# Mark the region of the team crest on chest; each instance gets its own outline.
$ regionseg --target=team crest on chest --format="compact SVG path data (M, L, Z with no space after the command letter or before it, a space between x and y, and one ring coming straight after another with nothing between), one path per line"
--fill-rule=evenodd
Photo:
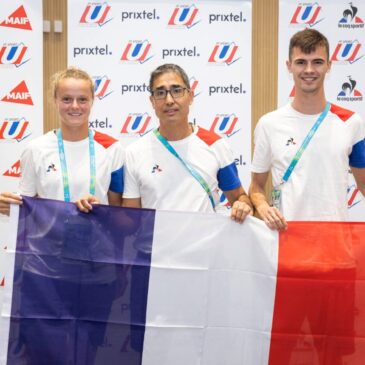
M155 164L152 169L151 173L157 173L162 171L162 170L158 164Z
M287 146L292 145L296 145L296 142L295 142L293 137L291 137L287 140L286 145Z
M54 163L50 163L48 166L46 171L48 172L46 173L53 171L57 171L56 167Z

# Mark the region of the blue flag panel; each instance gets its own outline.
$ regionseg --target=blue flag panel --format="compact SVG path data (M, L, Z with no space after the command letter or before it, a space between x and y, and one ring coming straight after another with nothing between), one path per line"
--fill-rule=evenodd
M14 281L8 353L8 365L23 363L40 365L89 364L141 364L151 256L152 238L155 213L150 210L121 209L97 205L89 215L79 212L74 204L41 199L25 198L20 212L15 262ZM109 338L120 338L120 343L112 342Z

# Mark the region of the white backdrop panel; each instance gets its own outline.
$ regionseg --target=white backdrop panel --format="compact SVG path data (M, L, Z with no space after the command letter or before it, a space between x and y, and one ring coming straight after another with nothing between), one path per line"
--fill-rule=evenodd
M330 56L332 63L332 68L326 79L326 95L328 100L343 107L358 112L365 121L365 104L363 98L365 91L365 73L363 72L365 64L365 35L364 31L365 11L365 5L362 1L328 0L306 2L287 0L280 0L279 6L279 46L278 69L278 106L284 105L290 98L293 88L293 83L285 65L288 55L289 40L294 33L307 27L317 29L328 38L330 45ZM348 202L350 221L365 221L365 199L356 188L352 175L350 173L348 191Z
M42 1L36 0L12 1L1 1L0 16L0 110L0 191L17 191L20 171L19 166L19 156L29 140L43 134L43 62ZM7 282L4 276L5 268L5 263L3 255L7 245L7 217L0 214L0 310L2 305L3 285Z
M131 141L147 133L158 124L149 100L148 84L150 72L159 65L165 63L177 63L186 70L195 93L195 99L190 114L190 121L212 130L227 138L234 151L241 179L246 189L249 184L251 151L251 1L202 1L178 5L170 1L128 1L88 2L79 0L68 1L68 64L83 68L93 76L97 84L97 99L91 115L90 126L110 134L119 139L126 145Z

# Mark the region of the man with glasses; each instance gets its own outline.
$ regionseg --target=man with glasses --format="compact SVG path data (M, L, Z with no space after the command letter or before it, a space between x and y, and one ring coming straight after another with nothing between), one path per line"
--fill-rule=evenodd
M232 153L224 140L214 133L189 123L188 119L189 109L193 101L194 94L190 87L188 76L182 68L173 64L163 64L152 72L149 85L151 93L150 100L159 120L159 128L129 146L126 151L125 176L125 186L123 198L123 206L170 210L209 212L214 212L219 201L218 190L222 190L232 206L231 213L231 219L242 223L246 216L252 213L251 203L240 182Z
M250 200L242 188L232 154L225 141L215 134L192 124L188 120L189 108L193 101L194 93L190 88L189 79L182 68L173 64L164 64L152 72L149 86L151 93L150 100L159 121L159 127L127 147L125 159L125 178L123 198L123 206L128 207L201 212L214 212L219 201L218 188L222 189L232 205L231 214L232 219L240 223L252 212ZM130 303L132 323L144 323L145 317L148 288L149 266L133 265L131 272L131 298ZM145 227L149 221L142 218L137 233L136 245L138 252L136 259L140 262L149 262L151 253L151 239L147 239ZM138 326L131 325L131 348L140 353L143 347L143 333Z

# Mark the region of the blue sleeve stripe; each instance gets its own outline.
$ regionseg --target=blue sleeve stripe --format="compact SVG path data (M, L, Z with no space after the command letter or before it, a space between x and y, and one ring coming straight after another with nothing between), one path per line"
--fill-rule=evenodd
M351 167L360 168L364 168L365 166L365 139L360 141L353 146L352 151L349 157L349 164Z
M123 167L121 167L121 168L111 173L111 180L109 188L111 191L119 193L123 193L124 187Z
M238 171L235 163L233 161L231 164L219 170L217 175L218 183L219 188L223 191L227 191L230 190L235 189L241 186L241 183L238 175Z

